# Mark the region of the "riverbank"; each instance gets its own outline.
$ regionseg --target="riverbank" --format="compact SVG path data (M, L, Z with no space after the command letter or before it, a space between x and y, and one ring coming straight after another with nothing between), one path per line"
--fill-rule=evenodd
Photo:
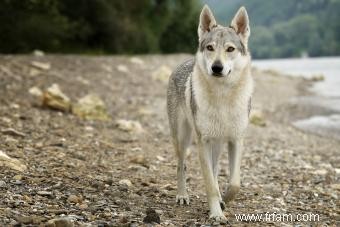
M18 223L38 225L60 218L80 224L115 226L141 225L149 208L155 211L155 216L160 218L160 226L200 225L208 223L207 203L196 151L194 145L188 159L188 182L191 206L180 207L175 203L176 187L176 159L170 142L165 107L166 79L169 71L189 56L183 55L128 57L99 57L61 56L0 56L0 69L0 150L28 167L20 172L0 165L0 225L13 225ZM231 225L264 226L261 222L253 223L236 221L235 214L268 213L318 214L320 218L318 225L327 224L335 227L339 211L340 141L305 133L291 126L290 121L298 108L290 100L303 94L310 81L300 78L284 77L269 71L265 72L253 69L256 85L253 101L253 111L261 116L265 124L251 124L246 137L244 155L242 162L242 186L236 200L227 205L225 213ZM102 98L111 121L84 120L72 114L41 107L36 98L30 96L29 91L33 86L44 90L56 82L72 102L92 92ZM227 163L225 152L221 164L220 185L225 188L227 180ZM117 120L135 121L135 127L117 127ZM270 222L275 225L282 226L281 222Z

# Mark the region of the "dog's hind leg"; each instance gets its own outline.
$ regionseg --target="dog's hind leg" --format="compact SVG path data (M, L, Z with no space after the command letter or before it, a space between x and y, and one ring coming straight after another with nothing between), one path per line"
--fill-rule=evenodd
M181 205L185 204L189 205L189 196L187 192L186 185L186 166L185 162L186 154L187 149L191 142L191 138L192 130L188 121L185 117L180 114L178 115L177 121L176 134L175 132L173 137L174 141L174 145L178 159L177 172L177 190L178 190L176 198L176 202L180 204Z
M228 146L229 152L229 157L230 179L228 188L226 193L223 198L223 201L227 203L233 199L234 199L240 188L240 171L242 152L242 141L243 140L239 139L238 140L230 142L229 142Z

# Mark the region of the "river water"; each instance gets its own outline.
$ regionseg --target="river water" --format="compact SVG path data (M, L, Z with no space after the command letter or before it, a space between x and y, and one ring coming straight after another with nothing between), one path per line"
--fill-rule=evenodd
M337 139L340 139L340 57L322 57L318 58L303 58L281 59L259 60L253 60L253 66L260 69L267 70L274 70L292 76L301 76L307 78L323 75L324 80L314 83L310 89L316 96L303 97L297 98L295 101L322 109L327 110L328 114L326 115L315 115L305 119L301 119L291 123L296 127L306 131L325 136L330 136Z

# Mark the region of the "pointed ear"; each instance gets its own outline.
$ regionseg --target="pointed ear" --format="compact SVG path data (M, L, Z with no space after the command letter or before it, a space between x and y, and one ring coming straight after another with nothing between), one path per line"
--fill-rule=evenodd
M246 9L242 5L232 20L231 25L235 30L237 34L239 34L242 39L242 40L244 43L247 47L248 39L250 35L249 18Z
M201 12L200 16L200 20L198 30L198 35L200 40L201 37L205 32L209 32L213 27L217 26L216 20L215 19L210 9L207 5L204 5L204 6Z

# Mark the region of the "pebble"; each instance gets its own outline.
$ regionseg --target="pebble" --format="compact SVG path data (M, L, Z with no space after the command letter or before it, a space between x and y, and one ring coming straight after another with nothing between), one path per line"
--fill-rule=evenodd
M22 137L22 138L26 136L25 134L16 130L12 128L6 128L8 129L3 129L1 132L3 133L1 134L13 136Z
M0 166L4 166L14 170L21 171L21 172L26 170L28 168L23 164L17 159L9 157L8 155L1 150L0 151Z
M146 155L141 154L137 154L139 155L136 155L130 159L130 162L133 163L141 165L145 167L149 167L148 161L147 160L145 156Z
M116 121L116 125L120 130L128 132L137 133L137 134L140 133L144 132L144 130L141 125L140 122L131 120L130 120L121 119Z
M16 175L12 178L15 180L22 180L23 178L23 176L21 175Z
M128 73L129 72L128 68L124 65L118 65L117 68L117 70L124 73Z
M119 181L119 184L128 186L129 187L133 186L132 185L132 182L130 180L126 179L123 179Z
M70 98L63 93L60 88L58 84L52 84L43 94L43 106L48 107L52 109L64 111L66 112L70 110L71 106L71 102Z
M130 57L130 62L138 65L144 65L144 61L141 59L137 57L132 57L131 59Z
M70 195L67 200L68 202L73 203L81 203L82 202L82 198L75 195Z
M23 182L19 180L14 180L16 181L12 181L10 182L16 185L21 185Z
M169 66L163 65L161 66L152 73L152 78L157 81L160 81L165 83L169 81L168 80L172 72L172 70L168 67Z
M43 62L33 61L32 60L31 65L38 69L43 70L49 70L51 68L51 64L48 62Z
M83 210L88 208L88 205L84 203L82 204L81 204L78 206L80 209L84 209Z
M144 217L143 222L146 223L156 223L160 224L160 217L154 209L150 208L149 207L146 211L146 217Z
M37 194L43 196L49 196L53 195L53 193L49 191L37 191Z
M46 227L73 227L74 225L74 224L70 219L64 218L56 218L58 219L53 219L47 222Z
M319 169L313 172L315 175L326 175L328 171L324 169Z
M6 182L1 180L0 181L0 188L2 188L6 186Z

